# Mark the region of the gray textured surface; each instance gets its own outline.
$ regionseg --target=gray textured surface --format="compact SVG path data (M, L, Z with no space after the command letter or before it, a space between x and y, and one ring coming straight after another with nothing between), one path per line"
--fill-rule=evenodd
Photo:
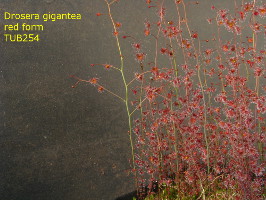
M121 93L118 76L111 72L107 75L104 70L90 69L90 63L109 62L117 62L113 55L114 46L110 47L108 43L113 37L106 38L106 30L103 25L110 23L107 19L99 19L94 14L107 9L101 1L92 0L88 1L56 0L49 1L13 0L11 1L0 1L1 13L1 18L4 11L16 13L81 13L84 18L80 21L60 21L54 22L26 21L33 24L39 23L45 25L45 29L40 35L41 39L39 43L1 43L1 65L0 86L1 96L0 107L1 111L0 136L0 199L17 200L85 200L112 199L134 190L132 178L126 174L129 167L128 159L130 150L127 133L127 122L124 109L120 101L106 94L98 94L95 88L83 83L75 89L70 88L75 81L67 76L74 74L86 78L90 77L97 73L105 83L110 82L115 85L113 89ZM19 21L5 21L1 20L1 39L3 32L3 24L11 24Z

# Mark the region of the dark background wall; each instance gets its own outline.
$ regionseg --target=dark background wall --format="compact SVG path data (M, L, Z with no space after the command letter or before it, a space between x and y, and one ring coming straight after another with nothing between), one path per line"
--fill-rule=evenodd
M95 88L85 83L74 89L70 87L76 82L68 76L74 74L83 78L88 78L97 74L103 82L112 84L115 91L121 93L119 76L111 72L106 73L103 69L90 69L90 63L118 63L114 55L115 48L114 43L110 42L114 37L106 31L111 31L107 17L97 18L94 13L107 11L104 1L92 0L83 0L79 1L69 0L15 0L5 1L1 0L0 5L1 13L1 54L0 63L1 71L0 78L1 82L0 87L1 94L0 105L1 112L0 135L0 199L17 200L83 200L114 199L135 189L132 178L128 176L130 152L127 131L127 122L124 108L120 101L106 94L99 94ZM14 24L18 22L25 22L29 24L43 24L45 28L43 32L39 32L41 41L34 43L4 43L2 37L4 24ZM82 13L82 20L66 20L53 22L9 20L3 20L4 11L12 13ZM119 10L118 14L123 12L130 13L129 10Z
M68 76L73 74L86 79L97 74L101 82L117 93L123 95L121 77L113 71L108 72L98 67L91 68L90 63L108 63L119 66L119 60L110 22L107 16L96 17L95 12L106 13L107 9L104 0L0 0L0 32L1 36L0 63L0 184L0 199L17 200L102 200L114 199L135 189L132 177L128 176L130 152L127 130L127 120L124 107L119 100L107 94L98 94L95 87L85 84L81 84L75 89L71 88L75 81ZM33 43L10 43L3 42L3 25L22 22L18 20L6 21L2 19L4 11L12 13L82 13L82 20L65 20L53 22L24 21L33 24L43 24L45 28L43 32L39 32L42 41ZM115 19L122 23L121 35L132 35L140 39L147 48L147 59L153 58L154 40L144 40L143 35L145 17L155 17L155 15L148 16L144 0L123 0L113 8ZM208 12L197 13L198 8L192 8L188 11L193 19L194 29L202 33L207 32L203 39L209 39L212 35L206 31L209 27L204 19L208 16ZM126 60L127 76L138 67L133 57L133 52L130 46L132 41L125 40L122 44L125 56L133 59ZM203 1L201 7L209 10L210 1Z

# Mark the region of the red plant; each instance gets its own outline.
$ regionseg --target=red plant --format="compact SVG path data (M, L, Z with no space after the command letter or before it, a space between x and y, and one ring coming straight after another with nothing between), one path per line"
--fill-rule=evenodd
M130 81L126 80L124 74L124 66L118 31L121 26L120 22L114 22L111 11L111 7L115 1L105 1L108 7L109 13L116 39L121 62L119 68L109 64L102 65L107 69L113 68L121 72L125 89L125 97L120 97L98 84L98 79L94 78L87 81L77 78L78 83L83 81L98 85L98 92L107 91L121 99L125 104L128 114L132 155L132 166L138 186L149 185L155 181L161 186L174 188L178 191L180 198L184 193L204 198L217 190L233 192L235 199L262 199L265 188L265 145L266 139L265 132L266 128L265 63L265 46L261 45L265 37L265 27L262 23L265 16L266 5L255 0L247 2L232 1L235 9L220 8L216 5L210 5L210 9L214 12L214 17L206 19L215 30L211 38L205 39L200 31L191 31L191 26L187 14L188 6L199 6L199 2L190 3L180 0L170 3L163 0L145 1L148 6L147 12L156 12L158 18L154 22L152 19L144 22L144 34L148 40L154 41L156 47L154 58L147 57L139 42L135 42L131 45L135 51L135 59L141 67L139 72L135 72ZM171 19L167 12L167 6L175 6L177 19ZM132 84L133 90L132 108L129 103L128 89ZM224 36L228 34L232 34L229 40ZM123 36L124 40L129 37L135 40L132 36ZM165 63L166 54L169 62Z

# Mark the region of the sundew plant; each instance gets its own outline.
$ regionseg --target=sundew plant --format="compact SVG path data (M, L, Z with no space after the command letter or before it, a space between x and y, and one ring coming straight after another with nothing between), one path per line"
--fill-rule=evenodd
M147 17L143 22L143 28L139 32L144 35L142 41L148 40L152 46L152 50L147 52L148 46L143 47L144 42L140 42L134 33L128 33L124 30L119 18L114 17L113 10L122 0L103 0L106 5L106 10L95 13L98 17L108 18L113 28L105 34L112 34L117 47L117 52L113 52L121 64L115 65L111 63L99 64L92 63L90 67L102 67L108 70L114 70L122 76L120 80L124 87L124 95L120 96L101 83L98 77L87 79L83 77L72 76L76 81L74 87L83 82L95 86L100 93L108 93L119 99L125 107L129 129L129 138L131 146L131 165L140 199L229 199L254 200L265 199L265 162L266 98L265 69L266 5L263 0L226 0L222 3L217 0L204 0L200 1L184 0L140 0L146 8ZM200 15L196 14L210 10L211 16L201 19L201 23L209 27L204 32L197 30L192 24ZM130 77L125 75L125 70L129 70L125 59L132 59L130 66L138 66L133 69ZM133 59L124 56L122 45L132 49ZM188 15L188 9L196 10L194 18ZM149 13L154 13L155 18L149 18ZM201 3L209 5L202 10Z

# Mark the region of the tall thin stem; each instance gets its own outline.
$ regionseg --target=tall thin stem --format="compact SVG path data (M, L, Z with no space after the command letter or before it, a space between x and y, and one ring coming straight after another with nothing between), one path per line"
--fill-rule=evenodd
M131 147L132 161L132 165L134 173L136 174L135 171L136 170L135 163L135 157L133 141L132 134L132 122L131 113L129 107L128 87L128 85L126 81L124 70L124 61L120 45L119 39L117 34L114 34L116 39L116 43L117 45L120 58L120 70L124 86L125 90L125 105L127 113L128 118L129 132L129 138ZM112 5L106 0L104 1L106 2L108 9L108 13L112 23L114 31L114 33L117 33L117 29L113 18L111 13L111 9L110 5Z

